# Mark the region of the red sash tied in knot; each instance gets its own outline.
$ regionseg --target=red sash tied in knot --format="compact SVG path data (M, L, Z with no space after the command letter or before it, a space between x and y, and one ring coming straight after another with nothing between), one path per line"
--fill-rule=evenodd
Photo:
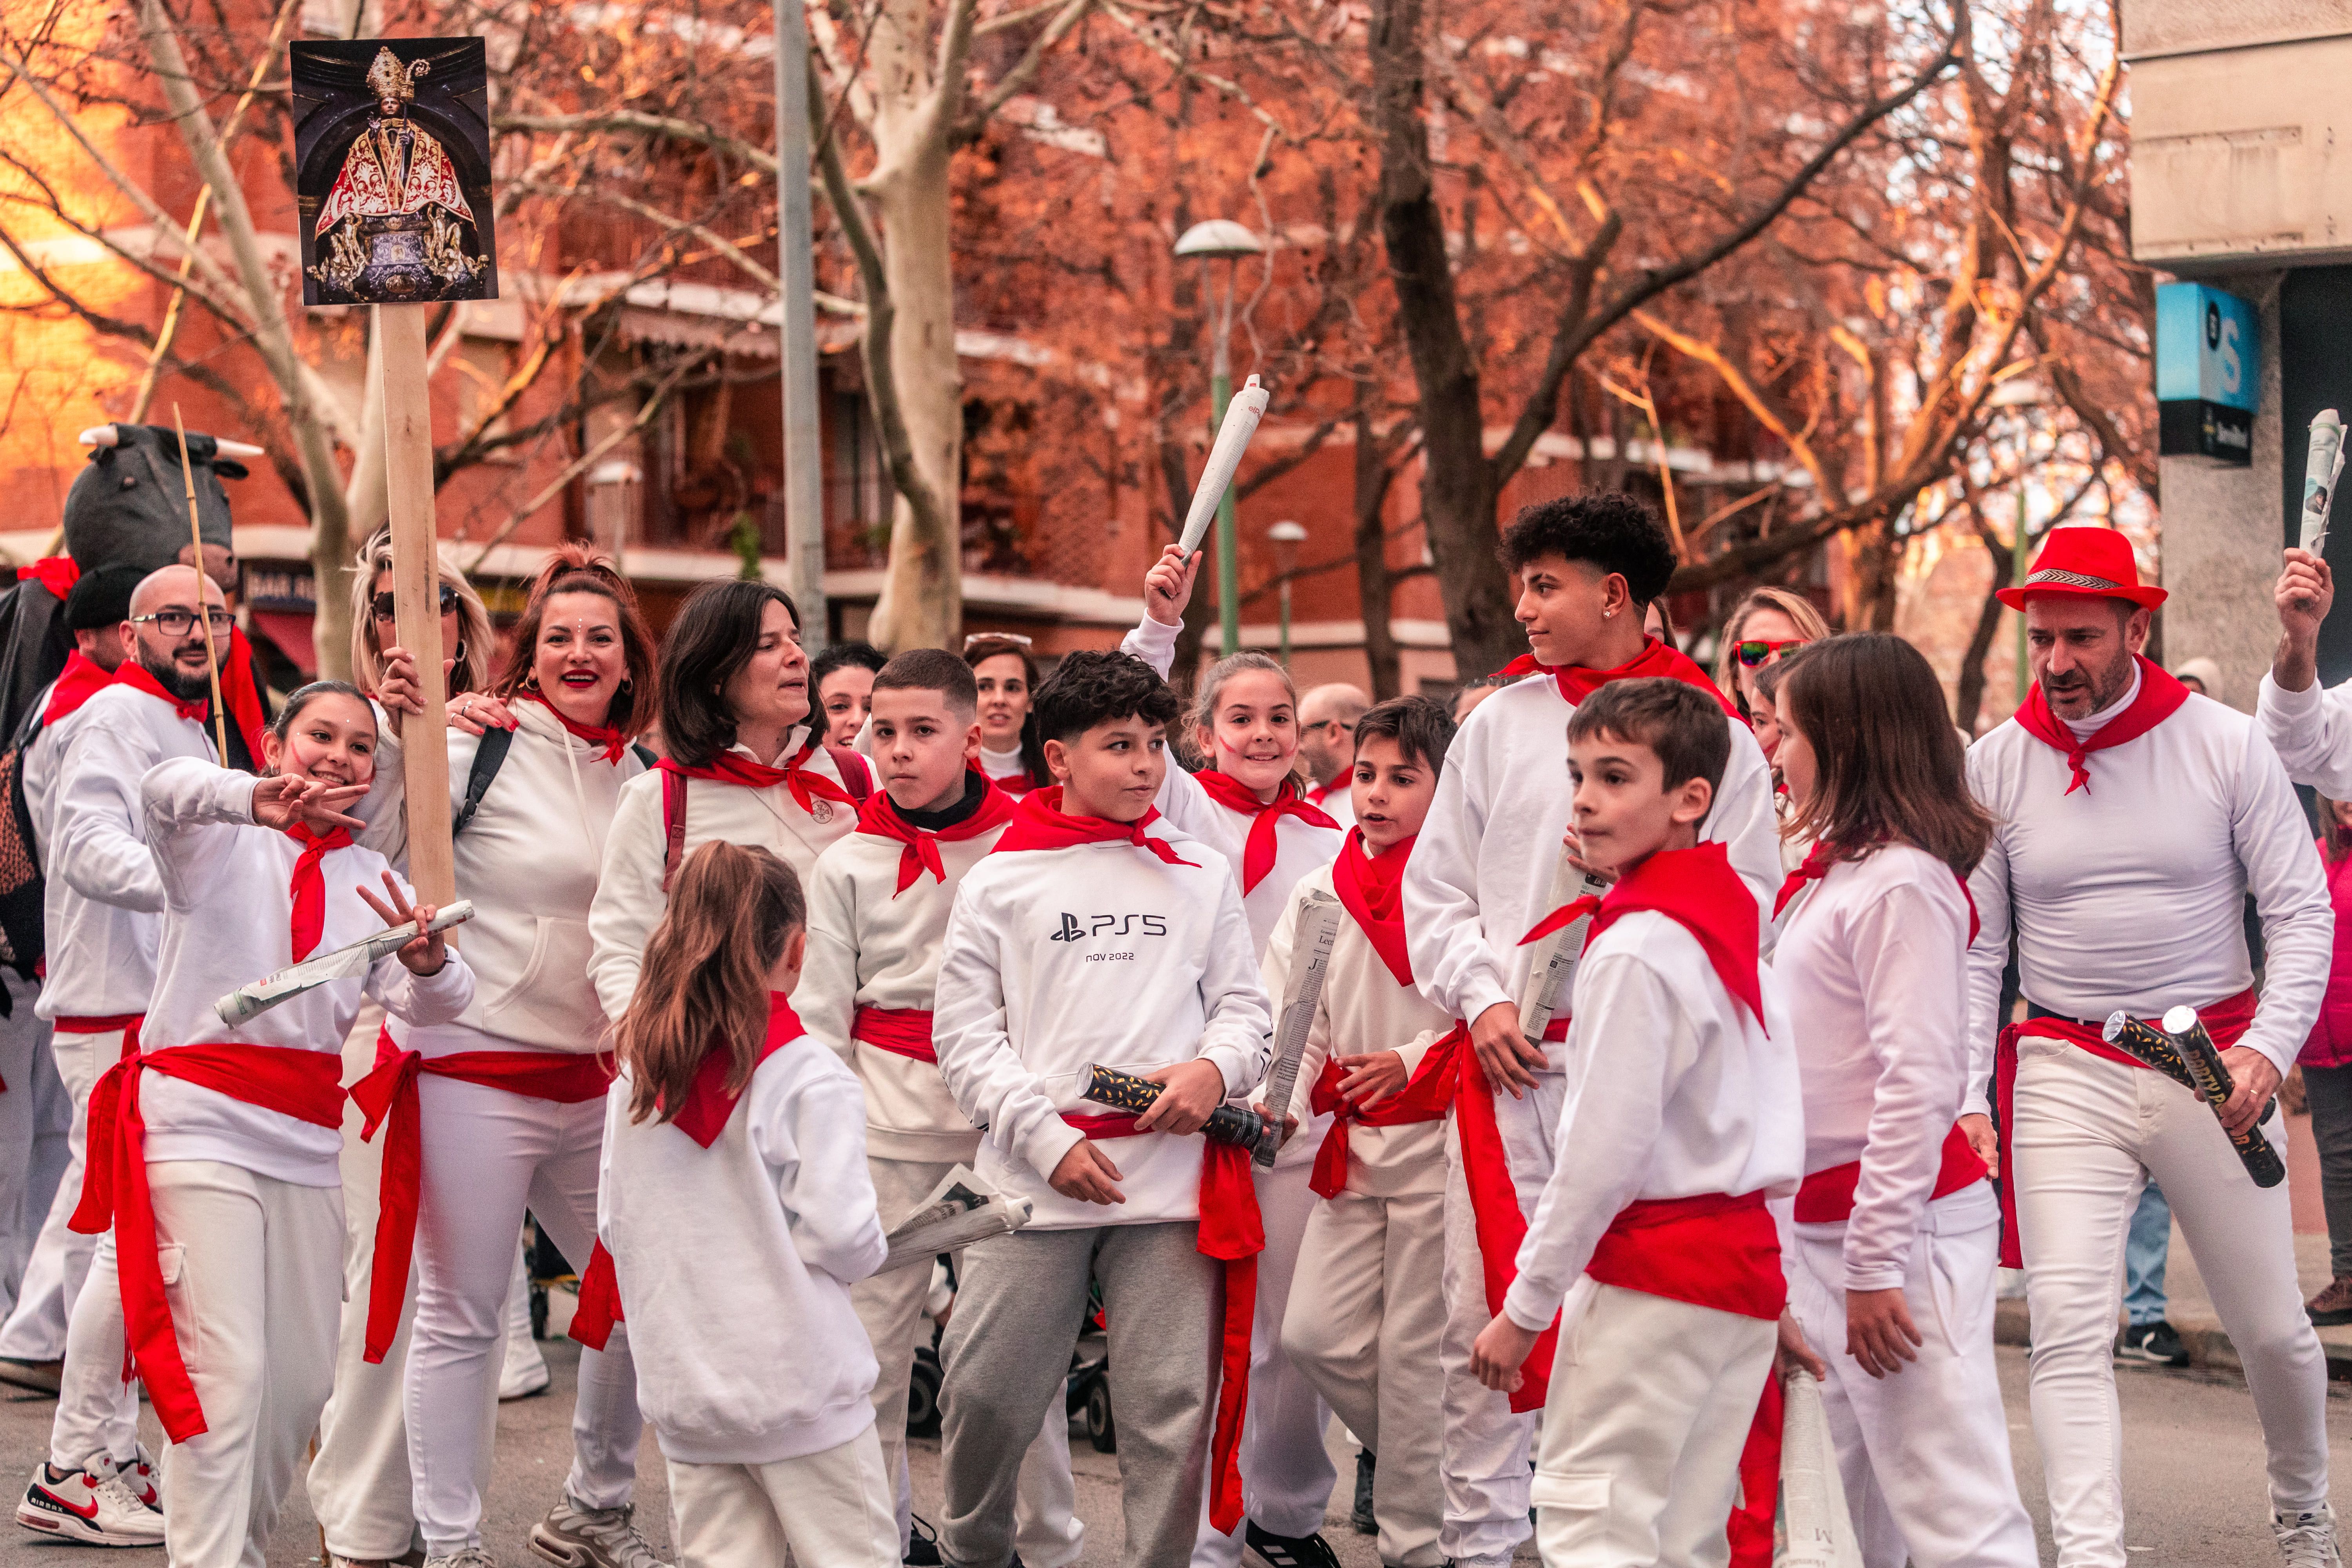
M1299 795L1294 781L1285 779L1272 802L1260 802L1253 789L1230 775L1211 770L1194 775L1210 797L1227 809L1252 818L1245 841L1242 868L1242 890L1246 896L1272 869L1279 854L1276 837L1279 819L1292 815L1310 826L1338 830L1338 823Z
M1849 1220L1854 1208L1862 1162L1857 1159L1806 1175L1795 1198L1793 1220L1801 1224L1841 1223ZM1938 1200L1987 1177L1987 1167L1956 1123L1941 1145L1940 1166L1928 1201Z
M553 716L568 734L600 749L600 760L617 766L627 751L627 737L617 728L581 724L571 720L540 691L525 689L518 691L515 695L540 704Z
M860 1005L855 1008L849 1038L912 1060L936 1065L937 1058L932 1037L933 1014L929 1010L887 1008Z
M162 1275L143 1138L140 1079L150 1070L329 1130L341 1127L340 1058L331 1053L231 1043L207 1043L141 1052L134 1035L126 1035L123 1058L100 1077L92 1091L88 1119L88 1152L83 1191L69 1226L82 1235L116 1229L119 1275L126 1333L126 1382L133 1370L145 1382L152 1405L171 1442L185 1442L209 1429L180 1351Z
M919 827L907 821L886 791L874 792L860 809L856 831L898 841L903 845L893 897L902 893L927 871L943 887L946 876L938 843L965 841L1009 823L1017 810L1013 798L982 774L985 788L982 802L971 815L950 826L935 830Z
M1146 850L1171 866L1194 867L1198 864L1181 858L1170 844L1147 833L1147 827L1160 817L1156 808L1148 808L1142 816L1130 824L1065 814L1061 809L1064 790L1057 785L1038 789L1023 797L1002 837L993 848L996 853L1060 849L1088 844L1124 843Z
M1788 1300L1777 1232L1761 1190L1738 1195L1714 1194L1684 1198L1636 1201L1619 1212L1597 1244L1584 1272L1599 1282L1727 1312L1770 1321L1778 1319Z
M2088 786L2087 757L2092 752L2121 745L2152 731L2188 700L2188 688L2143 656L2135 656L2141 685L2129 705L2087 739L2077 740L2073 731L2053 712L2038 680L2013 716L2026 732L2064 753L2071 774L2065 795Z
M1573 706L1604 685L1619 679L1658 678L1675 679L1706 692L1733 718L1741 718L1737 707L1720 692L1703 669L1680 651L1655 638L1650 638L1633 658L1612 668L1597 670L1577 666L1541 666L1529 652L1511 661L1497 673L1507 678L1540 674L1552 676L1561 697Z
M170 704L178 717L203 725L208 721L210 714L209 698L201 696L192 700L183 700L172 693L149 671L134 658L126 658L114 673L111 683L127 686Z
M1381 1128L1433 1121L1442 1119L1453 1102L1462 1073L1454 1054L1467 1048L1467 1027L1457 1023L1453 1030L1427 1048L1406 1087L1380 1103L1351 1107L1339 1090L1345 1074L1328 1058L1310 1095L1310 1110L1317 1115L1329 1113L1333 1118L1318 1149L1310 1177L1310 1188L1324 1198L1336 1197L1345 1187L1350 1152L1349 1129L1350 1122Z
M331 850L351 846L352 842L349 830L339 826L320 835L305 824L297 823L284 831L302 847L289 881L291 961L299 963L311 955L321 939L324 917L324 880L320 861Z

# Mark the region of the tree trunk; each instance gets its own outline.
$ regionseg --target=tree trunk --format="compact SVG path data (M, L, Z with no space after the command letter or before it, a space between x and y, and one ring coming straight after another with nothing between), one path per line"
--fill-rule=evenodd
M1484 674L1525 651L1524 637L1514 619L1508 584L1495 558L1498 485L1483 447L1483 416L1479 372L1462 330L1439 205L1433 190L1423 105L1423 0L1372 0L1370 47L1381 161L1381 231L1416 387L1423 447L1422 518L1438 578L1458 677Z
M1955 724L1965 732L1973 736L1981 710L1987 678L1985 664L2000 625L2003 606L1996 595L2010 581L2006 570L2005 543L1980 526L1978 531L1992 562L1992 575L1959 670L1955 700Z
M1354 548L1366 651L1373 698L1381 702L1400 695L1400 657L1391 625L1392 578L1385 558L1384 500L1392 476L1384 448L1373 426L1368 391L1356 414L1353 495L1355 514Z

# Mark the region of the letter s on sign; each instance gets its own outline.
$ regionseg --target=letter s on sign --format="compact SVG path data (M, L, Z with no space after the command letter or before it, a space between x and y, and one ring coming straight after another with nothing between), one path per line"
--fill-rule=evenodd
M2240 325L2235 317L2224 317L2221 322L2221 338L2219 353L2221 378L2221 390L2226 394L2235 395L2242 390L2243 371L2238 342Z

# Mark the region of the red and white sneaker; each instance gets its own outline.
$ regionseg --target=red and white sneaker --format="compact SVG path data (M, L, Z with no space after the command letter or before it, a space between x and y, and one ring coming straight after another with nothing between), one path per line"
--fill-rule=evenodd
M23 1527L61 1539L93 1545L126 1547L160 1546L164 1541L163 1515L142 1501L108 1458L101 1454L76 1471L61 1471L45 1463L39 1465L16 1511L16 1521Z
M161 1505L155 1473L156 1461L154 1456L142 1444L137 1444L132 1458L118 1466L118 1474L133 1495L147 1507L160 1513Z

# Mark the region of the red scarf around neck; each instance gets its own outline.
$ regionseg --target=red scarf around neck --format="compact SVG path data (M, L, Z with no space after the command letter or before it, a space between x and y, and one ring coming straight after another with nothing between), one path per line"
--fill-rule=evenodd
M173 694L133 657L127 658L119 666L112 678L112 684L124 685L170 704L180 718L193 721L201 726L206 723L210 716L209 698L199 697L192 700L183 700Z
M616 728L580 724L571 720L540 691L522 689L514 695L537 703L547 710L571 736L602 749L600 760L617 766L626 751L627 738Z
M1725 845L1706 842L1688 849L1658 851L1641 862L1600 898L1581 897L1544 918L1520 941L1523 946L1591 913L1586 948L1622 916L1643 910L1661 912L1683 926L1699 942L1725 988L1762 1025L1760 985L1758 973L1759 913L1754 896L1730 868Z
M98 692L114 680L114 676L77 649L69 655L66 666L55 684L40 721L43 726L52 725L74 712Z
M2185 686L2144 657L2135 655L2141 685L2130 703L2087 739L2078 741L2071 728L2053 711L2038 680L2013 716L2026 732L2063 753L2072 773L2065 795L2079 788L2089 789L2088 753L2127 743L2153 730L2185 703L2189 694Z
M733 1055L722 1042L715 1041L703 1058L691 1086L671 1123L707 1150L724 1129L740 1097L727 1092L726 1082L733 1066ZM786 993L770 992L767 1029L755 1052L753 1068L807 1032L792 1008Z
M1272 869L1277 858L1276 830L1281 816L1295 816L1308 825L1338 831L1338 823L1299 795L1294 780L1285 779L1272 802L1261 802L1253 789L1231 775L1209 769L1194 775L1210 797L1227 809L1253 819L1246 837L1242 868L1242 889L1245 897Z
M1864 857L1847 855L1834 846L1825 843L1816 843L1798 868L1786 878L1777 896L1771 916L1775 921L1807 884L1822 879L1838 864ZM1954 873L1969 912L1969 944L1972 946L1980 931L1980 919L1966 878Z
M1376 858L1364 853L1362 828L1349 829L1334 863L1333 879L1336 894L1400 985L1412 986L1413 980L1402 912L1401 879L1416 837L1407 837Z
M1192 867L1199 864L1182 859L1167 841L1149 836L1145 829L1160 816L1156 808L1150 808L1134 823L1121 824L1094 817L1066 815L1061 809L1064 789L1057 785L1034 790L1021 801L993 853L1061 849L1089 844L1127 843L1148 851L1168 865Z
M323 930L325 892L320 860L331 850L351 846L353 842L348 830L339 826L322 836L306 825L298 822L285 830L287 836L302 847L289 881L291 961L298 963L309 957L318 947Z
M1675 679L1706 692L1734 718L1740 717L1737 706L1723 695L1702 668L1677 649L1655 638L1648 638L1637 656L1614 668L1596 670L1578 666L1544 667L1529 652L1513 660L1497 673L1512 678L1540 673L1551 675L1562 698L1573 706L1606 684L1620 679L1655 678Z
M732 750L720 752L707 764L688 765L665 756L656 767L685 778L723 783L753 789L766 789L785 784L802 811L814 816L813 804L819 798L856 807L855 798L836 782L810 771L805 765L821 746L813 731L807 742L781 767L761 763Z
M957 842L968 840L1011 822L1017 809L1013 800L976 769L968 771L967 779L978 773L986 787L981 804L971 815L955 825L938 830L920 828L906 821L887 791L877 790L861 807L856 831L901 842L902 849L893 897L903 892L927 870L944 887L944 867L937 846L940 841Z

